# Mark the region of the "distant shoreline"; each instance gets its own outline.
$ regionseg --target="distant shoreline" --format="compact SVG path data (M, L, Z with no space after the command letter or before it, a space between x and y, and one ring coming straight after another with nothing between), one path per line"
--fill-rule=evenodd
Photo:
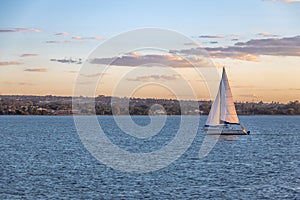
M183 115L190 116L205 116L209 114L212 102L212 101L201 100L197 102L189 100L160 99L150 98L124 98L114 97L114 102L118 103L111 105L111 101L112 97L103 95L93 98L94 105L90 104L91 97L76 97L81 103L77 105L76 109L72 108L72 97L56 96L37 96L15 95L0 95L0 115L12 115L35 116L39 115L54 116L71 116L74 114L78 116L90 116L96 114L98 116L113 116L111 115L127 116L128 112L132 116L165 115L170 115L179 116ZM236 111L239 116L295 116L300 115L300 103L296 100L285 104L277 102L267 103L261 102L235 102ZM156 104L162 105L153 109L154 108ZM184 105L180 104L184 101Z

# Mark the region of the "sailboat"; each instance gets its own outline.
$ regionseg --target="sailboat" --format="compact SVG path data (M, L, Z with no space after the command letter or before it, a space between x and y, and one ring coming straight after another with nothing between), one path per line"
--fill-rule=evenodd
M236 111L231 91L227 75L224 66L223 68L222 77L220 83L218 92L215 100L212 105L208 118L204 127L206 134L210 134L231 135L246 135L250 134L250 131L246 131L245 127L240 125L240 123Z

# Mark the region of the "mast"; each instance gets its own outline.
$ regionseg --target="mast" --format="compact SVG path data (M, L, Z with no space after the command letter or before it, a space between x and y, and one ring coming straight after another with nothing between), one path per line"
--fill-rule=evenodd
M231 91L229 84L228 78L224 66L223 68L222 77L220 83L219 90L215 100L212 105L208 118L206 122L206 126L217 126L221 124L239 124L239 120L236 111Z
M236 111L233 98L230 87L227 75L224 66L223 69L221 84L222 86L220 87L221 93L221 101L220 122L221 124L225 123L232 124L239 124L239 120Z

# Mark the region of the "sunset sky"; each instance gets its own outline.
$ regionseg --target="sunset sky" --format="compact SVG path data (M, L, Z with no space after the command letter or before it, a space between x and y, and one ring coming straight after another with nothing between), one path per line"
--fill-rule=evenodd
M171 44L169 53L158 53L153 51L137 50L126 52L106 71L101 74L97 72L82 74L88 79L103 76L96 94L112 95L115 81L126 75L121 85L128 87L132 85L148 82L166 83L176 85L180 88L181 84L179 73L195 88L199 88L196 94L199 99L206 99L210 98L202 82L182 59L170 53L174 52L190 56L199 56L199 51L204 49L208 54L211 61L221 74L221 67L226 66L235 101L273 101L286 102L300 99L300 0L248 0L240 1L236 0L178 1L174 0L158 1L82 1L78 0L66 1L51 0L47 1L34 1L2 0L0 9L0 94L39 95L73 95L74 82L84 62L103 65L114 55L102 55L95 60L88 59L92 53L98 46L121 33L141 28L153 27L175 31L190 38L191 42L182 42L181 46ZM135 96L146 97L171 98L172 94L160 89L156 86L142 88L134 93ZM129 71L140 66L148 63L158 63L133 72L128 75ZM160 65L172 65L175 69L166 69ZM79 84L89 84L88 81ZM110 48L120 48L116 46Z

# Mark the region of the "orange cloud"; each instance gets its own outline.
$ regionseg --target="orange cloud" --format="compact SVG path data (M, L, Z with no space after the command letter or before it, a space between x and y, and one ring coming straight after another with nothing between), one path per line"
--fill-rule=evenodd
M25 57L38 56L40 54L31 54L27 53L29 54L23 54L19 57Z
M130 67L143 66L149 67L156 66L168 66L178 68L190 68L194 67L194 65L198 67L208 67L212 64L207 58L203 57L199 57L194 55L192 56L184 57L184 58L180 56L172 54L158 55L153 54L145 55L140 55L136 56L130 55L130 56L125 54L124 56L112 58L95 58L88 61L92 64L102 64L106 65L109 64L115 66L126 66Z
M278 35L272 34L265 32L261 32L257 34L257 35L265 37L278 37Z
M0 62L0 66L14 65L19 65L23 63L15 61L11 61L9 62Z
M131 53L127 53L124 55L135 57L140 57L143 55L137 52L129 52Z
M26 69L23 71L30 72L45 72L49 71L45 68L28 68L30 69Z

